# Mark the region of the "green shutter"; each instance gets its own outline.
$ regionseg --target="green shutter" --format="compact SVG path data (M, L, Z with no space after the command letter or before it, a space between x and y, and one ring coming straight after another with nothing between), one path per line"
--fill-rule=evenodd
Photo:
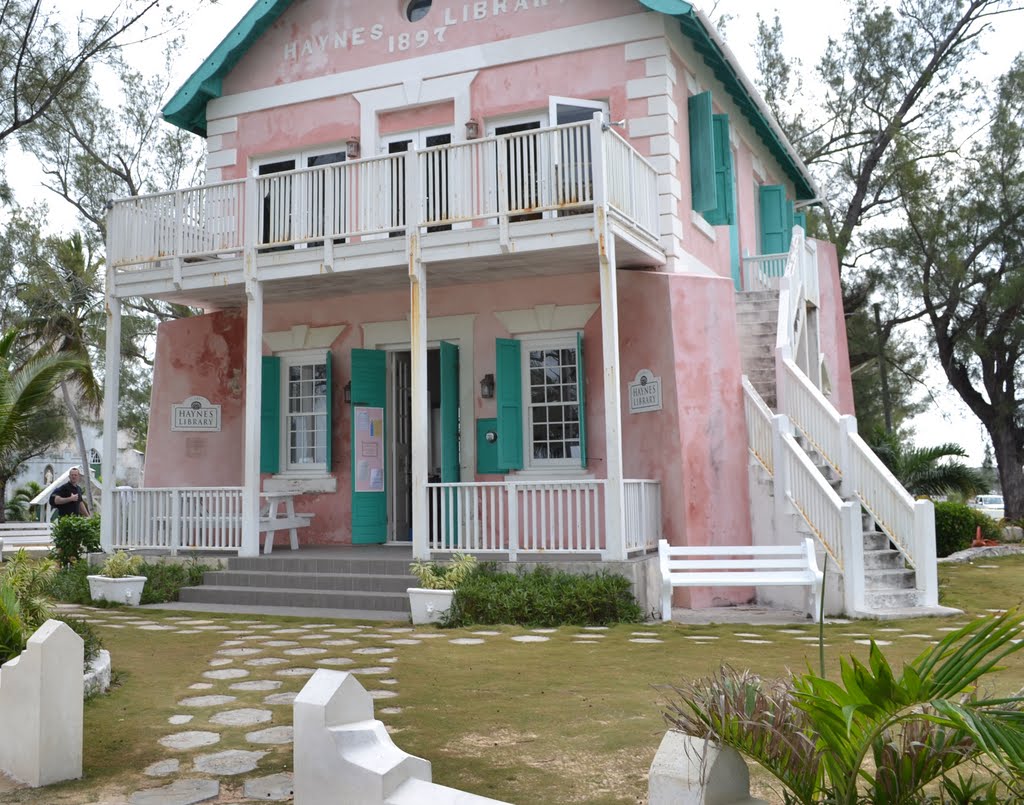
M787 222L785 188L780 185L760 186L759 198L761 221L761 254L780 254L788 251Z
M263 356L261 364L261 423L260 446L260 473L277 473L280 469L280 429L281 425L280 388L280 358L275 356Z
M440 345L441 427L441 482L460 482L459 428L459 349L456 345L442 341Z
M587 467L587 444L586 421L586 397L585 393L586 383L583 344L583 332L577 332L577 363L576 367L577 379L577 395L579 410L579 448L581 467Z
M496 339L496 386L498 449L498 464L507 469L523 469L523 414L520 341L507 339Z
M785 202L786 208L785 252L789 252L792 238L792 230L795 224L795 213L794 202L787 198Z
M694 211L701 212L712 210L717 206L715 180L713 121L711 92L708 91L688 98L688 108L692 207Z
M807 214L802 212L794 213L793 220L794 218L794 224L800 226L803 230L806 235L807 229Z
M729 119L727 114L715 114L713 119L714 170L715 174L716 206L704 213L705 219L713 225L732 225L735 220L733 198L734 179L732 153L729 136Z
M351 399L352 439L352 544L384 543L387 537L387 494L383 491L356 492L357 458L355 454L356 436L356 409L360 407L374 407L384 409L386 405L386 355L384 351L352 349ZM388 488L386 455L383 459L385 471L384 489ZM387 447L385 430L385 454Z
M326 354L325 362L326 374L326 396L325 405L326 409L325 420L326 454L326 468L329 473L333 465L333 454L332 449L333 441L332 418L333 381L332 378L333 373L332 358L332 353L328 350Z

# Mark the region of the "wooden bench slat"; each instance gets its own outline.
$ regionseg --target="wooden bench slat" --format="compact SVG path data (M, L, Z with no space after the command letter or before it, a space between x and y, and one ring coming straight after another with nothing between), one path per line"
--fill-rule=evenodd
M803 556L805 552L803 545L786 545L784 546L668 546L668 554L670 558L689 556Z
M678 570L682 571L693 570L750 570L771 569L778 570L807 568L807 560L781 559L770 559L762 558L737 560L727 559L709 559L682 561L678 560L669 560L667 565L670 570Z

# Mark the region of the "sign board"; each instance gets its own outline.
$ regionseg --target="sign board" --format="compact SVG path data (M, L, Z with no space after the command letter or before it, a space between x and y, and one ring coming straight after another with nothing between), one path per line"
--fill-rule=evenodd
M221 431L221 404L211 404L209 400L201 396L191 396L181 403L172 405L172 414L171 431Z
M353 413L355 421L355 492L385 492L384 469L384 435L383 431L384 411L382 407L355 406Z
M662 409L662 390L660 377L655 377L650 369L642 369L637 374L633 382L628 384L629 398L629 414L634 414L643 412L658 411Z

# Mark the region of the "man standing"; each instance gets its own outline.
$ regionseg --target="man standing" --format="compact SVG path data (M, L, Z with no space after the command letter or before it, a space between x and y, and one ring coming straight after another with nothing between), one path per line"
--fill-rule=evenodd
M72 467L69 472L68 481L53 492L50 498L50 505L56 509L59 517L70 515L77 515L86 517L90 516L88 505L82 497L82 493L79 484L81 477L79 467Z

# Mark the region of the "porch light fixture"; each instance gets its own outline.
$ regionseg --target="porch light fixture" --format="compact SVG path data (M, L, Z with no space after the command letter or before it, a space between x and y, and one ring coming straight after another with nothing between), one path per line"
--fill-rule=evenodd
M480 396L484 399L490 399L494 397L495 389L495 379L493 374L489 373L484 375L480 382Z
M358 159L360 155L360 140L356 137L352 137L346 141L346 158L350 160Z
M474 140L480 138L480 123L475 119L471 119L466 122L466 140Z
M343 398L345 403L351 403L351 381L347 382L343 389Z

